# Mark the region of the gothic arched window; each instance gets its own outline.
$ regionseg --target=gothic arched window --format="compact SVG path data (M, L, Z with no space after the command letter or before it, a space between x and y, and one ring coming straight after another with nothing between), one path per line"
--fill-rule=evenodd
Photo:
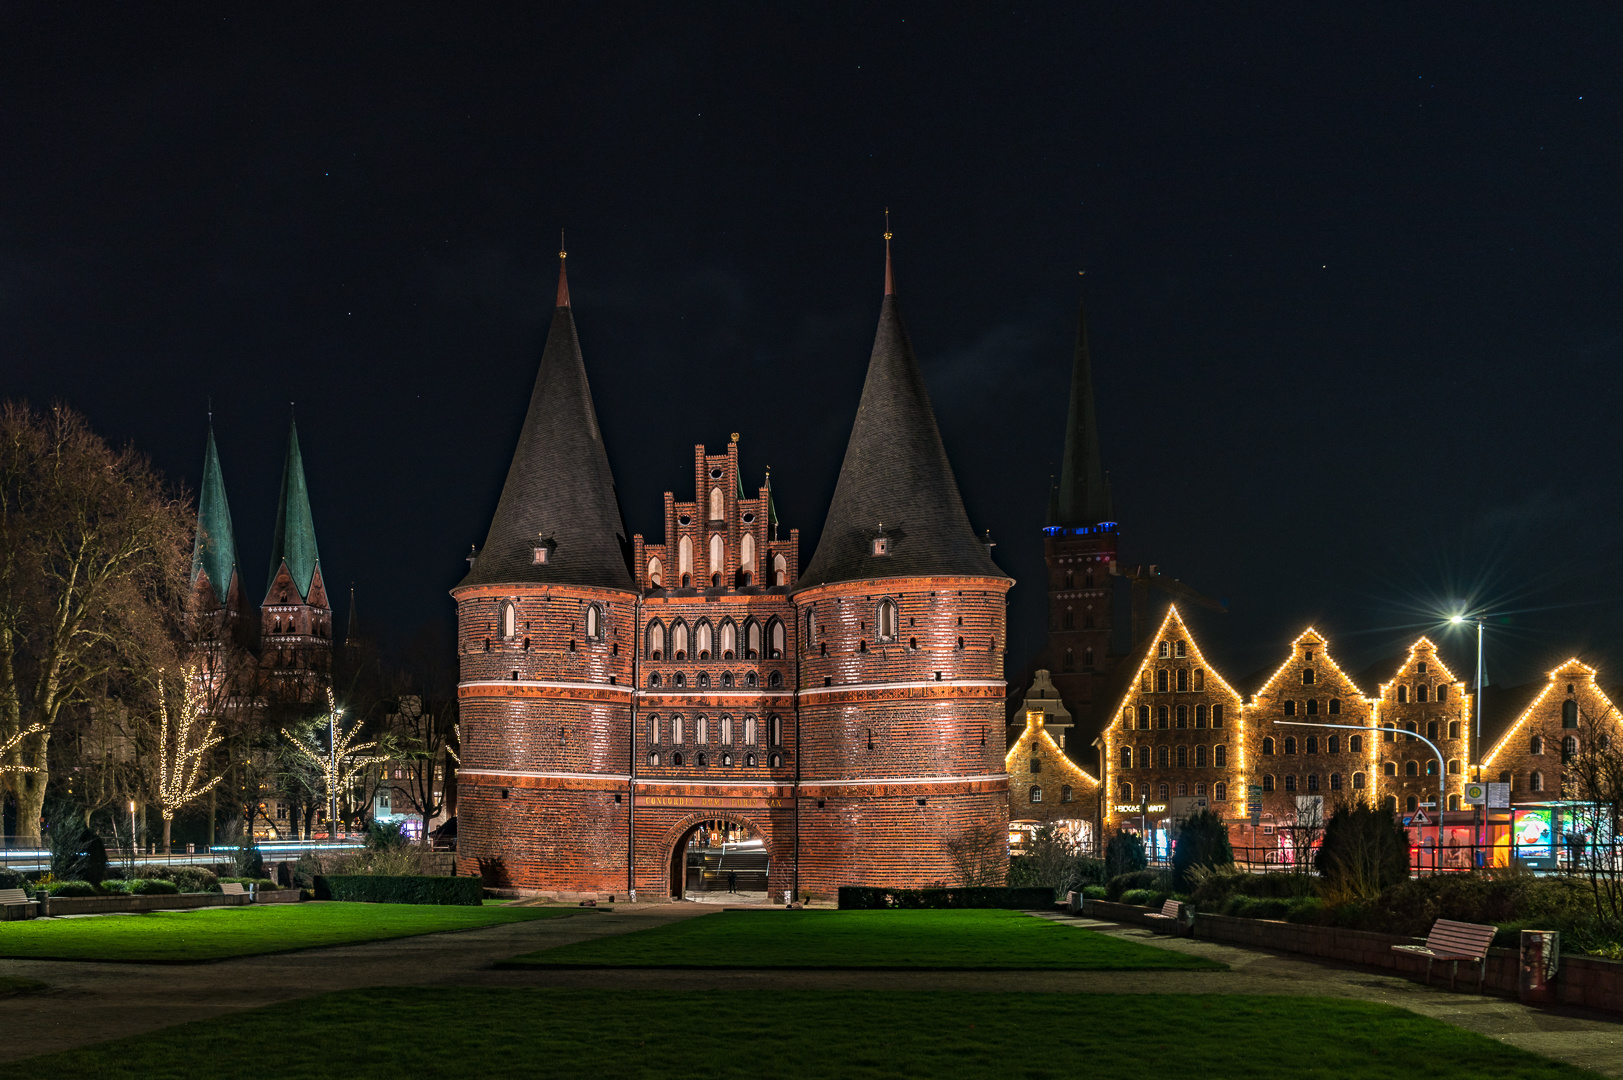
M774 660L783 658L785 651L785 631L784 624L779 620L775 618L769 623L768 634L770 645L769 657Z
M755 543L753 534L745 532L740 541L739 554L740 570L748 572L753 571L755 562Z
M724 499L721 487L717 486L711 489L709 496L709 518L712 522L724 519Z
M662 660L665 647L665 628L661 622L656 620L649 624L647 631L647 650L648 658L652 660Z
M662 564L659 558L655 557L649 560L648 567L648 577L651 587L656 588L662 587Z
M503 605L501 613L501 636L508 638L516 636L516 621L517 609L515 603L508 602Z
M781 554L775 554L773 558L773 585L780 587L787 585L787 563L785 557Z
M894 599L886 598L879 603L877 611L877 630L876 639L880 642L887 642L894 641L897 635L899 618L898 607Z

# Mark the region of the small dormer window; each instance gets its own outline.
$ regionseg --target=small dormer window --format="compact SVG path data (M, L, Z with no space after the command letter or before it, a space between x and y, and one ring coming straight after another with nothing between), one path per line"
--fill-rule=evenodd
M888 538L882 537L875 537L872 542L872 554L875 556L884 556L888 554Z
M533 560L534 564L546 564L548 561L548 549L543 546L538 546L533 549Z

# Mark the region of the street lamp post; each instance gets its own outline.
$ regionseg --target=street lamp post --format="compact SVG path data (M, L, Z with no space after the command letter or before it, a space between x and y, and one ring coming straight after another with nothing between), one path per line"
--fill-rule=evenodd
M1432 749L1438 760L1439 797L1436 821L1437 841L1434 856L1434 874L1438 868L1443 842L1443 814L1446 807L1446 762L1439 747L1424 736L1392 726L1384 727L1365 727L1361 725L1331 724L1277 720L1275 724L1287 726L1303 726L1361 731L1383 731L1410 737L1423 742Z
M336 778L338 774L336 763L336 727L337 721L343 710L339 708L329 709L329 757L330 765L328 773L329 779L329 841L336 838L335 831L337 827L337 806L338 794L336 788Z
M1475 715L1473 744L1474 754L1480 764L1481 750L1484 668L1484 642L1485 614L1479 613L1473 617L1460 614L1451 615L1449 622L1454 625L1462 625L1468 622L1474 622L1477 633L1477 658L1474 701ZM1486 838L1486 830L1489 811L1485 805L1482 811L1483 824L1480 828L1476 827L1477 813L1473 806L1473 825L1474 843L1479 851ZM1479 763L1476 782L1483 782Z

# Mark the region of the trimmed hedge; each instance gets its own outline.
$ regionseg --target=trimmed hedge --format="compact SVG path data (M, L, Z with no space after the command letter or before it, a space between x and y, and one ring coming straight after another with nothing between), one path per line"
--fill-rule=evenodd
M838 908L843 909L868 910L877 909L921 909L976 908L1024 910L1052 908L1054 904L1053 891L1050 887L979 887L900 889L879 887L841 886L838 895Z
M352 902L448 905L480 905L483 897L482 880L476 877L393 876L355 875L317 875L314 880L314 899Z

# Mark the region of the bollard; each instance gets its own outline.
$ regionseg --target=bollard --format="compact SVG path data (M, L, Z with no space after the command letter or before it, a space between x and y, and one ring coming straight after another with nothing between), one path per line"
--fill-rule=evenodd
M1555 997L1553 983L1559 969L1559 931L1523 930L1519 936L1518 973L1518 996L1521 1001L1538 1002L1554 1001Z

